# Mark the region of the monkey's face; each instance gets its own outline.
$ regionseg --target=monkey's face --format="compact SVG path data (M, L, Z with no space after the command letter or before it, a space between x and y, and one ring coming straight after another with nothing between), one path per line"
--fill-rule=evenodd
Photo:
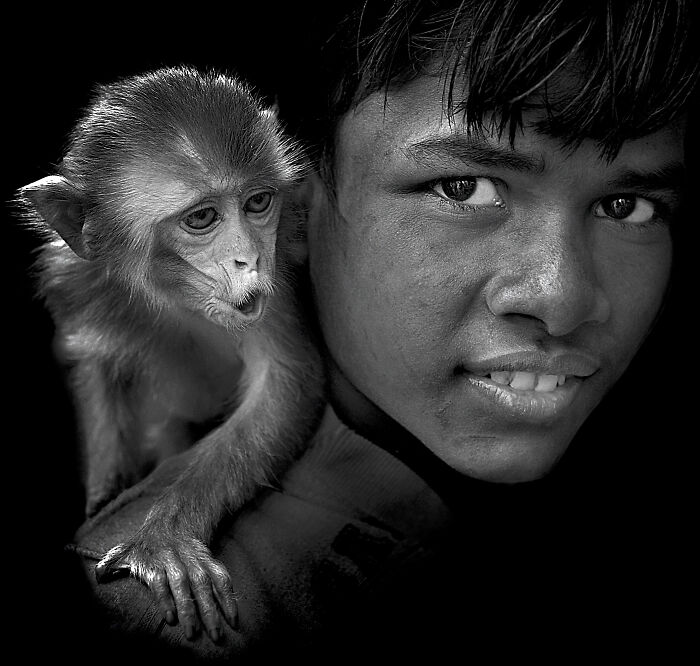
M281 200L274 188L260 183L246 183L225 181L192 191L185 183L173 183L161 203L172 197L176 205L156 225L156 258L153 264L153 274L157 287L166 293L171 305L201 316L230 330L245 327L257 321L264 312L267 296L271 293L275 267L276 234L280 215Z
M301 148L284 136L275 115L242 83L224 75L202 76L188 69L175 67L105 87L75 129L59 175L46 177L22 189L22 195L33 214L58 233L80 259L96 262L94 274L105 278L106 288L116 285L128 292L128 299L138 296L160 313L192 313L231 330L246 326L261 318L272 285L281 203L278 193L292 185L304 169Z

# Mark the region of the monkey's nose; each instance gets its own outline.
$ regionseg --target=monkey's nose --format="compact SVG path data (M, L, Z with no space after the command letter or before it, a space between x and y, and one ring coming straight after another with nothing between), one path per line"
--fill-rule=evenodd
M234 264L237 270L246 270L257 271L258 269L259 256L245 260L240 260L238 259L234 260Z

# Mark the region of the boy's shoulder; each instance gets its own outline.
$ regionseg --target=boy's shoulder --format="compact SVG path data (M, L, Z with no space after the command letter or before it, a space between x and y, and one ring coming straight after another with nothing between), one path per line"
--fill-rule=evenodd
M79 556L96 603L111 632L135 640L209 657L245 654L267 655L284 645L286 651L304 650L331 628L345 621L348 609L371 599L402 568L429 551L431 541L450 523L450 512L426 482L390 454L351 431L329 409L303 457L290 469L278 487L264 489L257 498L221 525L212 548L213 555L227 566L238 595L239 625L236 632L227 627L221 644L215 647L205 635L189 643L180 628L167 626L161 619L146 587L128 577L97 585L93 570L99 557L139 528L154 499L189 461L187 453L165 461L149 478L123 493L78 530L72 548Z

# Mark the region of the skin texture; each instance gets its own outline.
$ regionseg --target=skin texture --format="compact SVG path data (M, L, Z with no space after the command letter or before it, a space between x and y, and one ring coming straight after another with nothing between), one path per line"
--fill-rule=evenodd
M348 394L354 394L351 411L380 428L383 421L399 423L448 465L467 475L498 482L518 482L540 478L560 459L578 428L625 369L645 337L659 309L669 277L671 258L670 219L679 201L674 178L649 178L651 172L675 171L683 160L681 124L625 144L612 163L602 160L594 141L586 141L571 154L555 139L536 132L530 124L543 116L537 110L526 112L524 132L516 137L514 147L487 129L483 138L470 141L458 116L449 121L442 109L442 80L425 76L389 94L386 107L383 93L371 95L341 121L336 137L335 203L319 178L314 183L309 224L310 262L320 323L331 361L335 401L349 405ZM473 379L489 370L526 370L567 374L568 390L556 409L541 408L541 394L515 393L516 408L489 398L495 387ZM480 177L473 195L462 207L446 196L446 178ZM608 216L610 196L623 194L632 202L632 213L621 220Z

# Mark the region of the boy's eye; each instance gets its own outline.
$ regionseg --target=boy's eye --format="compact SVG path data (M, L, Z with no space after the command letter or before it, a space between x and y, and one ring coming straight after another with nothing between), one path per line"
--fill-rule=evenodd
M495 205L500 199L494 183L490 179L483 177L466 176L457 178L444 178L433 182L430 186L433 191L441 197L452 202L477 206L482 205Z
M641 224L649 222L653 220L655 211L654 206L651 202L646 199L632 195L611 195L600 200L594 210L594 214L598 217L606 217L617 220L621 220L630 223L637 223Z

